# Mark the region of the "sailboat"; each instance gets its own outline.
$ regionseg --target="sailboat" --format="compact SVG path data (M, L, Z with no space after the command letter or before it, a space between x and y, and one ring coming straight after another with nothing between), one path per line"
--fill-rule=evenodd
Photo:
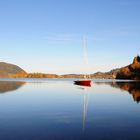
M74 81L74 84L82 86L89 86L90 88L91 85L90 74L88 75L84 75L84 79L82 79ZM88 61L87 48L87 41L85 37L84 39L84 57L86 65L88 65Z

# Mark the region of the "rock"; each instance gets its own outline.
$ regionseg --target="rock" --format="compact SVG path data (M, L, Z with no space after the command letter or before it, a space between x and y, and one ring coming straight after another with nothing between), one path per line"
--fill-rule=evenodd
M121 68L119 74L118 72L116 78L119 79L127 79L136 80L140 80L140 57L138 56L134 58L133 63L125 67Z

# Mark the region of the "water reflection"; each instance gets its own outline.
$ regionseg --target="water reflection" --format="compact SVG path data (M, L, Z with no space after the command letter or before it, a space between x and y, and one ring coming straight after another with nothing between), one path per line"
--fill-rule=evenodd
M16 90L22 87L26 82L12 81L0 81L0 94L3 93L4 93Z
M129 91L133 95L139 88L139 83L131 83L111 82L101 83L101 86L94 83L92 87L84 87L73 85L73 81L60 81L48 80L39 83L35 81L27 80L25 87L15 91L16 94L6 94L6 96L1 95L0 100L0 140L12 140L10 139L18 140L22 139L23 140L37 140L38 138L41 140L55 140L59 139L68 140L83 140L90 139L101 140L105 139L110 140L121 140L119 139L128 140L139 140L140 138L139 134L140 126L140 116L139 105L131 101L130 96L125 92L121 92L124 90ZM0 87L6 88L9 88L12 84L21 87L26 83L23 82L6 82L5 87L4 86L4 82L0 82ZM116 88L123 89L121 90L116 90ZM136 99L139 97L135 97Z
M140 101L140 82L105 82L103 83L96 83L99 84L106 84L112 86L110 87L118 88L122 90L127 91L131 94L135 102L136 101L138 104Z

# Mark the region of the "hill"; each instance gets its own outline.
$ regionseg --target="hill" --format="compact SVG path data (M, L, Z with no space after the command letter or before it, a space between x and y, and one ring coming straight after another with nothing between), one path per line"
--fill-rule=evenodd
M136 80L140 80L140 57L138 56L136 56L133 61L133 63L125 67L121 68L119 72L118 73L117 72L116 79L127 79Z
M8 78L13 77L11 76L17 74L22 73L26 73L23 69L18 66L11 64L3 62L0 62L0 77L3 78Z

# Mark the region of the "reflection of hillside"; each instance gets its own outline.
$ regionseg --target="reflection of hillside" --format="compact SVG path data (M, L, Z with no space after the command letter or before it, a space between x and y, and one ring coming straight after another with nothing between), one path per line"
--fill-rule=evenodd
M10 81L0 81L0 93L6 93L7 92L16 90L23 86L25 83L26 82L22 82Z
M131 94L132 94L134 101L139 102L140 100L140 82L106 82L103 84L107 84L115 88L120 88L122 90L127 91Z

